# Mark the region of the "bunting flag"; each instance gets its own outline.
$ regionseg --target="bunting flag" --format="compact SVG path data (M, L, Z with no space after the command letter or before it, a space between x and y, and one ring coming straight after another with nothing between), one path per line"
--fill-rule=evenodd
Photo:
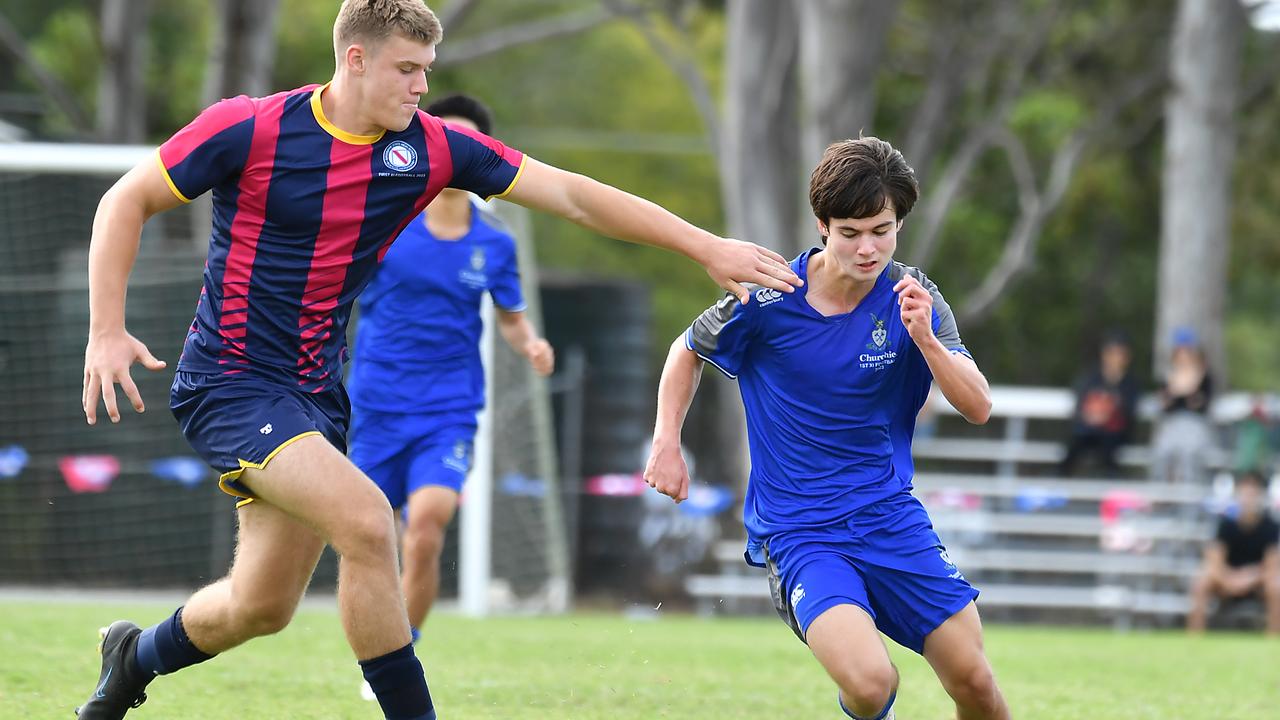
M589 495L616 497L628 497L641 496L649 489L643 478L642 473L633 473L629 474L607 474L590 477L585 480L585 493Z
M17 477L25 467L29 460L29 456L25 449L17 445L12 445L0 449L0 479L9 479Z
M62 457L58 464L68 488L75 493L101 493L109 488L120 472L120 462L116 457L109 455L82 455Z
M689 497L678 506L681 513L697 517L705 517L717 515L731 508L734 502L734 493L725 487L697 485L690 488Z
M1067 506L1068 498L1062 493L1045 488L1032 486L1020 490L1015 498L1015 509L1021 512L1035 512L1045 510L1057 509Z
M157 477L164 480L177 483L188 488L196 487L208 478L210 471L203 461L195 457L189 456L175 456L154 460L151 464L151 471Z
M519 473L511 473L503 477L499 484L499 488L502 493L508 496L538 498L545 496L546 492L546 484L541 478L531 478Z

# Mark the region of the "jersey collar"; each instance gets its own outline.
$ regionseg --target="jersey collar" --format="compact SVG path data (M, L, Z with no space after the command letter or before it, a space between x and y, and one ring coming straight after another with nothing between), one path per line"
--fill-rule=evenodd
M320 127L333 137L345 143L356 145L372 145L382 138L385 133L385 129L374 135L359 135L342 130L332 123L324 114L321 99L322 94L331 84L325 83L314 90L311 97L310 103L313 114Z

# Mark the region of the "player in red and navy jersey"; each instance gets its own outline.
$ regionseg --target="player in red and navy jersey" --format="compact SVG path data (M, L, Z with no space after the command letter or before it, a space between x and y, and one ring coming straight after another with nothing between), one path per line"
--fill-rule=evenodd
M345 0L334 27L336 70L331 82L256 99L239 96L212 106L104 194L94 224L89 260L90 318L82 400L88 423L96 423L100 397L112 422L119 421L115 385L119 384L137 412L144 406L128 370L135 361L154 371L166 366L124 327L125 287L145 219L212 190L215 203L204 287L174 380L170 405L192 447L221 474L220 486L241 499L236 555L230 575L198 591L167 620L144 630L120 620L104 632L100 683L78 712L82 719L119 718L145 700L144 688L154 676L173 672L288 625L326 542L339 553L339 604L347 638L387 718L422 719L436 717L420 664L415 656L399 580L391 509L383 493L344 456L349 406L340 373L350 308L394 238L444 187L508 199L562 216L613 237L671 249L700 262L717 282L746 300L745 281L789 291L799 280L780 256L756 246L714 236L641 199L586 178L539 163L475 131L447 125L417 109L441 34L438 20L420 0Z

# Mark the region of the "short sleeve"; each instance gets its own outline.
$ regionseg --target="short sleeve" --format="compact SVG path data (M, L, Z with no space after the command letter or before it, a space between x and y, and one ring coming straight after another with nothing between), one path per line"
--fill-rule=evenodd
M741 371L751 342L754 338L757 319L754 289L748 304L742 304L735 295L729 294L701 314L685 333L685 346L730 378L736 378Z
M526 308L526 302L521 287L517 253L514 238L507 233L497 235L498 244L501 249L498 266L494 270L489 290L496 306L508 312L523 312Z
M245 95L218 102L208 108L189 124L160 146L157 153L158 162L170 188L181 201L188 202L242 171L248 156L254 130L254 102Z
M973 358L962 342L954 315L949 305L934 282L929 279L923 272L916 271L917 277L923 286L931 295L933 302L933 317L932 322L935 335L945 348L952 352L958 353Z
M504 196L511 191L520 175L526 158L523 154L486 135L462 126L445 123L443 127L452 158L453 172L448 187L469 191L487 199Z

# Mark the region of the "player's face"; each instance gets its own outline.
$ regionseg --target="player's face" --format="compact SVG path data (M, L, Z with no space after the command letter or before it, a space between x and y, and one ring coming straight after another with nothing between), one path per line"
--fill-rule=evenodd
M365 65L366 107L374 123L395 133L408 127L418 108L419 101L428 91L427 75L436 55L435 47L416 42L395 33L372 49Z
M1237 501L1242 512L1250 514L1255 514L1259 512L1264 508L1265 498L1264 490L1253 483L1240 483L1236 490Z
M832 219L828 225L818 221L818 229L827 239L826 250L831 254L842 274L857 282L874 281L891 260L896 248L897 233L901 225L892 206L888 206L875 216L856 219Z

